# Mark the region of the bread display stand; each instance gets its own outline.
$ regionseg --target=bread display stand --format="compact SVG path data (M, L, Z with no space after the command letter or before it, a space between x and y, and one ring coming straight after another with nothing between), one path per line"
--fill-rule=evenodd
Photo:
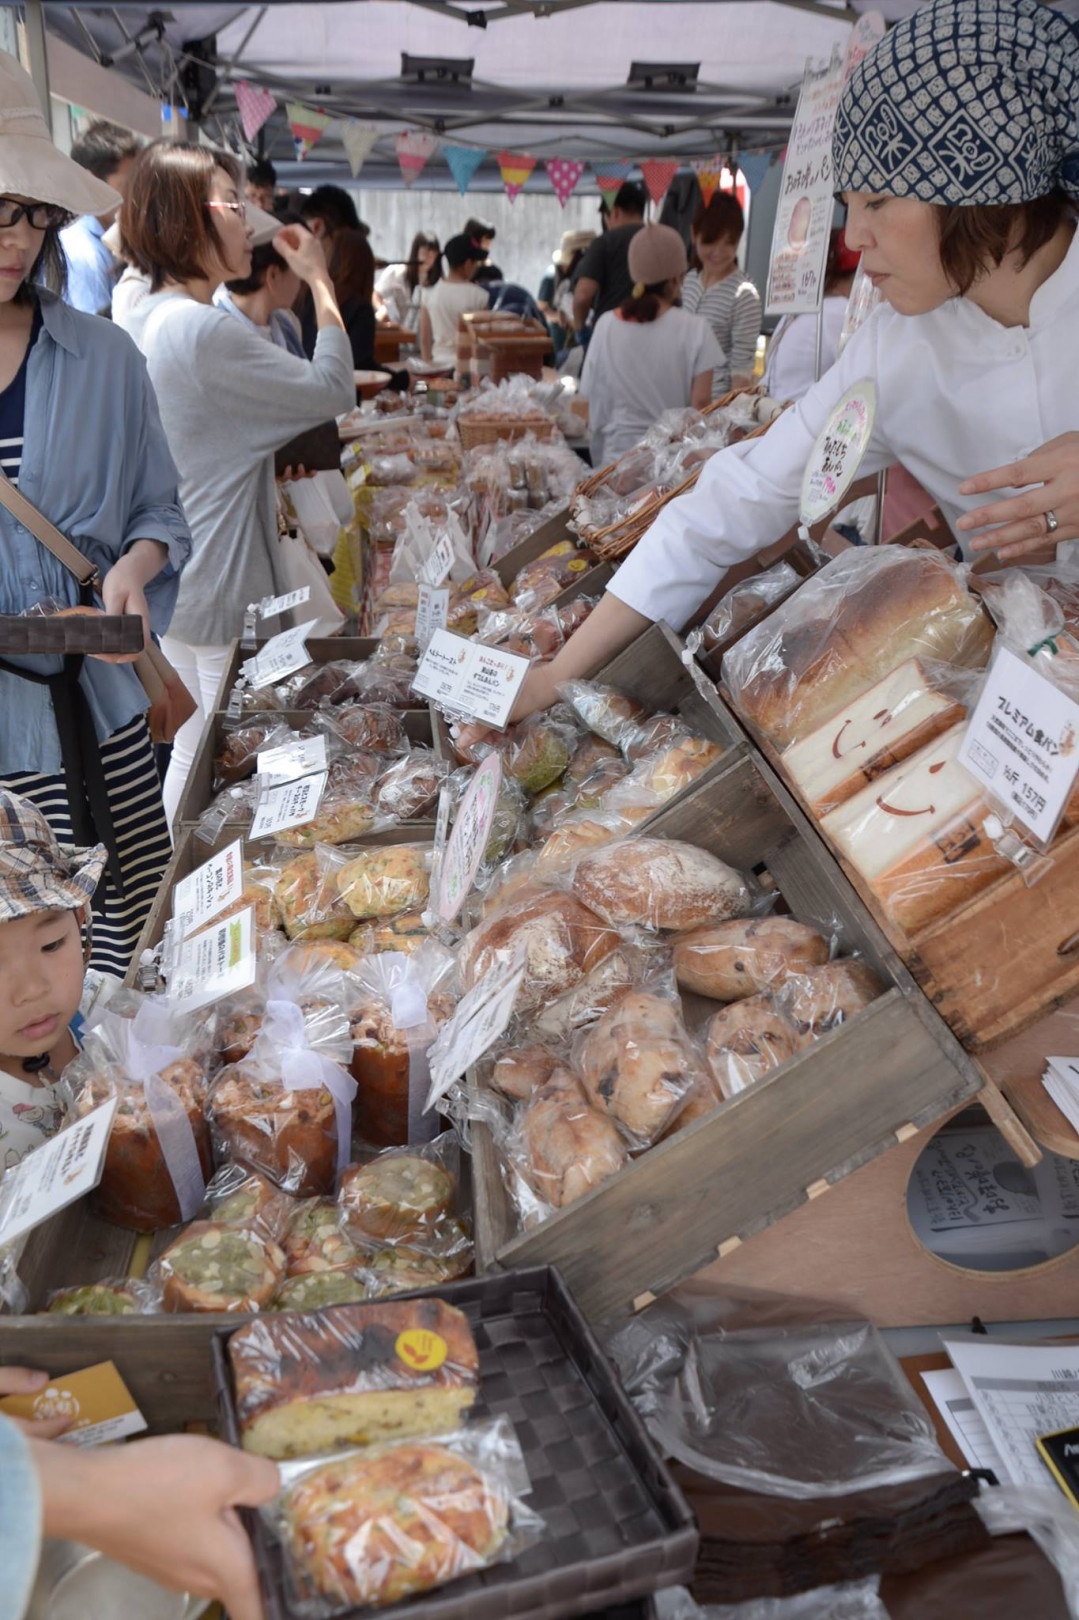
M655 816L639 836L667 836L699 845L741 870L767 868L795 917L835 919L843 953L860 952L889 988L884 995L802 1053L532 1230L519 1234L492 1140L484 1126L473 1126L476 1262L481 1268L557 1264L589 1319L599 1323L642 1308L674 1284L815 1200L821 1192L899 1145L982 1089L983 1076L923 995L793 799L760 756L745 750L718 764L715 772ZM787 1223L776 1242L787 1245ZM621 655L632 667L634 648Z

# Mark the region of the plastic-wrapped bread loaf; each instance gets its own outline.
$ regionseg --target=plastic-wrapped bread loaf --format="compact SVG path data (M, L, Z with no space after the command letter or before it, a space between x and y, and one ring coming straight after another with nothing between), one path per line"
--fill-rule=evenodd
M966 727L959 725L862 790L824 818L821 824L838 849L867 882L890 917L907 932L915 932L940 919L981 891L988 883L1011 870L1009 862L997 853L984 827L992 812L980 786L958 761Z
M517 1013L530 1011L571 990L622 943L619 935L578 899L561 891L536 887L519 891L511 903L494 911L466 936L459 949L458 970L462 992L470 989L495 970L510 965L519 950L523 950L526 970L516 1005Z
M694 930L675 939L672 954L678 984L684 989L725 1002L740 1000L779 986L790 975L828 962L829 944L817 930L788 916L734 919Z
M580 1040L574 1050L574 1069L580 1073L587 1098L596 1108L611 1114L636 1147L649 1145L667 1128L700 1072L701 1064L684 1027L678 998L641 990L628 991Z
M539 1200L552 1209L563 1208L621 1170L627 1162L626 1145L612 1119L588 1102L578 1080L568 1070L558 1069L532 1094L521 1114L518 1126L520 1147L519 1170Z
M677 840L643 837L609 843L578 862L572 883L575 895L612 926L636 924L659 930L682 930L744 914L749 908L749 892L741 875L709 852Z
M762 1078L774 1068L796 1056L808 1043L791 1021L765 994L732 1003L714 1015L705 1028L707 1062L711 1074L724 1097L729 1098Z

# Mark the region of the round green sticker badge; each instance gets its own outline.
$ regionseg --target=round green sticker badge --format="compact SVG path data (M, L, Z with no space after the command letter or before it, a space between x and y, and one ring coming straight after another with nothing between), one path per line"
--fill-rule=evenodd
M488 842L502 782L502 763L498 754L492 753L480 764L463 798L443 855L438 878L438 914L444 922L452 921L458 914L471 888Z
M871 436L875 419L877 398L875 383L870 379L863 379L849 390L834 409L815 443L805 469L801 493L800 518L803 525L808 527L821 521L837 508L857 475Z

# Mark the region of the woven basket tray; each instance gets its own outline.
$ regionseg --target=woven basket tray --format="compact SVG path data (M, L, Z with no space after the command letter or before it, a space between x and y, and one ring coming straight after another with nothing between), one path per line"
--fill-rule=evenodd
M546 440L555 437L558 431L557 424L553 421L526 420L522 421L507 417L501 420L481 419L477 420L464 415L457 418L457 430L463 449L467 450L483 445L501 442L515 442L531 433L537 438Z
M430 1291L466 1313L479 1349L481 1389L470 1421L503 1414L510 1418L523 1451L532 1487L528 1502L545 1521L546 1533L516 1559L380 1611L401 1620L546 1620L602 1612L668 1586L689 1582L695 1565L698 1537L692 1514L615 1377L610 1364L554 1267L517 1271L497 1272ZM280 1549L260 1519L244 1510L255 1548L268 1620L294 1620L285 1589ZM212 1345L224 1436L236 1444L238 1433L227 1345L232 1330L219 1330ZM342 1620L369 1620L371 1609L351 1609Z

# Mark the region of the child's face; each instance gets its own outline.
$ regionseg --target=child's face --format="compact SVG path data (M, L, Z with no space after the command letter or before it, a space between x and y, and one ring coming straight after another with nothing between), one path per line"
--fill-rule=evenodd
M0 923L0 1053L19 1058L34 1057L51 1051L62 1037L81 1000L84 972L82 942L76 914L70 911L51 910Z

